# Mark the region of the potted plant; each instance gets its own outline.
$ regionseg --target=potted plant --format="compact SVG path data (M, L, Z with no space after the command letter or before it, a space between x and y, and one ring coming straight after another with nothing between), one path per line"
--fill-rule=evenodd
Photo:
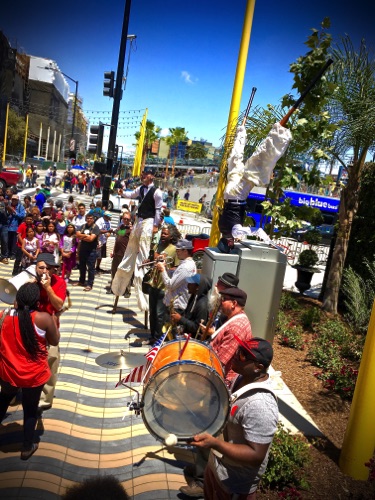
M302 294L311 287L311 281L313 274L321 271L315 267L319 260L318 254L312 247L319 244L321 240L321 235L319 231L315 229L311 230L306 232L304 240L309 245L308 249L302 251L299 255L297 264L293 266L297 271L297 280L295 285Z

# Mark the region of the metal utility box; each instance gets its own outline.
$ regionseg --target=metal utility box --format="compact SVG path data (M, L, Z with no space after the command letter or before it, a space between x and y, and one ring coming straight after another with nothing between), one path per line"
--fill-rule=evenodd
M231 272L239 277L239 287L247 293L248 297L245 311L251 322L253 336L264 338L273 343L275 325L279 308L279 304L282 291L287 260L286 256L277 249L264 243L251 240L245 240L234 245L239 255L218 253L216 248L206 248L203 260L202 273L211 278L215 284L218 277L225 272Z
M236 275L239 261L239 255L235 254L230 254L220 253L216 247L205 247L205 253L203 257L202 269L201 273L208 277L212 279L213 285L215 285L219 277L226 272L229 272Z

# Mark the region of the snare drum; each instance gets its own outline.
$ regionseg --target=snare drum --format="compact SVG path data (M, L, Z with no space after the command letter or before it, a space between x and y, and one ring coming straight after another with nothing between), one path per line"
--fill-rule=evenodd
M163 441L170 434L176 435L179 441L186 441L198 433L207 432L213 435L219 434L225 425L229 410L229 394L224 382L224 376L221 364L217 356L210 347L195 340L189 340L181 360L177 360L186 341L171 341L163 346L158 353L150 370L143 393L142 400L144 404L142 415L144 423L151 434Z

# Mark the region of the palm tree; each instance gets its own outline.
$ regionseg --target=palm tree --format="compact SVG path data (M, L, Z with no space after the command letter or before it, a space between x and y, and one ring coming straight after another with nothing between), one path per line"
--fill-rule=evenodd
M144 144L142 153L141 172L144 170L145 165L148 154L150 154L151 148L153 143L160 138L161 127L155 125L154 121L148 120L146 122L146 128L145 133ZM140 132L136 132L135 135L136 140L139 141L140 136Z
M185 158L190 159L203 159L207 157L208 151L203 142L193 142L192 144L186 147L186 151Z
M333 51L334 62L332 76L337 89L332 96L329 107L329 111L335 122L341 124L336 133L336 140L342 151L335 149L332 153L334 157L344 168L348 175L347 182L341 193L341 199L338 217L338 232L323 298L323 307L327 312L336 313L337 309L339 292L353 219L358 207L358 191L361 174L367 155L375 145L375 59L369 52L363 39L357 52L348 36L342 39L342 45ZM352 152L352 161L346 160L343 153Z
M180 142L184 142L188 140L187 136L188 132L182 127L176 127L174 128L169 128L170 135L166 137L166 141L170 148L174 146L174 159L172 169L172 176L174 175L174 171L176 162L178 149L178 145ZM166 174L168 170L168 165L170 157L170 149L169 150L166 168Z

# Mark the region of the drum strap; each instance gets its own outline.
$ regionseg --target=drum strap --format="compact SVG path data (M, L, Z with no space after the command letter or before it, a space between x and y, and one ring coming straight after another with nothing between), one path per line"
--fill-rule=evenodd
M236 314L236 315L229 319L221 326L211 335L211 340L212 340L220 333L222 329L226 328L230 323L236 321L241 315L245 315L245 313L239 313L241 314Z
M230 395L230 404L234 404L236 400L244 394L250 391L259 389L269 391L275 398L277 402L277 397L273 389L268 386L263 383L265 382L261 382L257 383L254 383L248 384L239 389Z
M277 397L273 389L261 382L255 383L248 384L239 389L230 395L230 401L231 407L240 397L248 392L255 390L261 390L270 392L274 397L277 403ZM219 459L223 457L223 454L213 449L212 451ZM227 430L228 429L224 428L223 435L225 441L228 441ZM236 463L231 461L227 461L235 465L239 465ZM231 417L228 418L231 419Z

